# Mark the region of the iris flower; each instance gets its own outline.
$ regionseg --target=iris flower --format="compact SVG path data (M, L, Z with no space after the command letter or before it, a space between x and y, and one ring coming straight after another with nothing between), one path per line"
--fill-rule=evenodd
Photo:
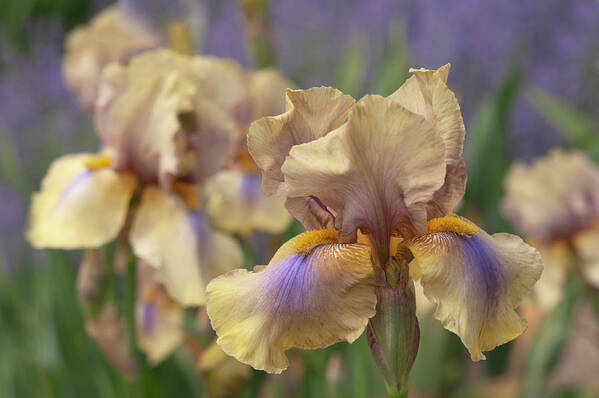
M65 55L63 61L63 74L67 87L75 93L80 104L87 109L93 109L97 95L103 69L111 63L116 62L124 65L134 56L142 52L158 48L161 44L159 38L134 18L117 6L113 6L106 9L93 18L88 25L77 27L67 37L65 45Z
M121 233L127 237L135 256L158 269L158 279L165 284L169 294L183 305L202 305L205 301L204 285L213 277L238 266L242 263L242 254L235 240L223 233L210 230L199 193L202 183L226 164L236 151L239 134L236 118L248 104L247 84L239 78L239 67L230 62L211 57L189 57L166 50L158 50L137 56L126 66L112 64L105 68L95 112L95 125L104 146L100 153L83 153L64 156L54 161L42 183L41 192L33 195L27 234L29 241L37 248L97 248L113 240Z
M387 278L397 259L409 260L409 275L421 282L426 297L436 305L435 316L446 328L459 336L475 361L486 358L483 353L520 335L527 326L514 310L543 272L539 253L516 236L501 233L490 235L470 221L452 213L464 194L466 179L465 163L461 156L465 132L457 100L446 84L449 64L437 70L412 70L413 74L391 97L368 95L357 101L331 87L287 91L286 111L281 115L264 118L251 124L248 139L249 150L262 173L265 194L285 196L287 208L308 230L282 245L267 265L254 267L253 271L238 269L215 278L207 286L207 311L218 337L218 343L226 353L258 369L280 374L289 364L285 351L293 347L305 349L323 348L339 341L352 342L362 334L369 321L381 308L385 294L393 282Z
M207 199L206 208L208 213L216 226L224 231L246 235L256 230L277 234L288 228L292 220L284 205L284 197L265 196L261 189L261 179L260 174L248 152L244 134L243 140L235 161L228 170L223 170L213 177L206 183L205 188ZM275 116L285 111L285 90L293 85L275 69L267 68L249 74L249 84L251 100L251 119L256 120L264 116Z
M557 149L529 165L518 163L511 167L504 182L506 193L503 203L504 214L514 225L542 253L546 266L546 271L534 290L536 299L543 310L549 311L559 302L563 294L567 271L578 267L585 280L593 287L599 290L599 169L584 153L575 151L569 152Z

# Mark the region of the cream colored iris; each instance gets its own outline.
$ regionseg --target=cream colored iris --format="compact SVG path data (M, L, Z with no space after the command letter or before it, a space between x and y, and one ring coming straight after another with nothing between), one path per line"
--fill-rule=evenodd
M599 168L581 152L567 152L557 149L529 165L517 163L511 167L504 182L506 193L503 203L503 209L506 216L530 241L542 254L546 264L546 271L535 289L535 296L542 309L549 312L562 298L567 271L578 267L588 283L599 288L599 221Z
M101 79L103 68L113 62L126 64L133 55L160 47L160 41L156 35L151 32L117 6L113 6L106 9L93 18L88 25L77 27L67 37L65 44L65 54L62 65L64 78L67 86L76 94L81 105L88 109L93 109Z
M157 269L157 276L165 285L170 295L183 305L200 305L205 303L205 285L214 276L240 266L243 257L236 241L223 233L212 231L202 210L200 185L224 166L236 151L239 135L236 114L249 100L249 91L243 98L241 94L247 84L231 62L209 57L187 57L165 49L145 53L131 60L127 67L114 63L105 69L96 104L95 123L105 148L100 154L80 154L61 157L53 163L42 183L42 190L33 196L27 236L35 247L70 248L97 248L115 239L119 233L126 234L135 255ZM225 96L230 87L233 97Z
M464 194L466 179L465 165L461 155L465 132L457 100L446 84L449 65L436 70L413 70L414 75L388 98L369 95L358 101L332 88L323 87L306 90L288 90L286 111L279 116L263 118L251 125L248 140L249 150L262 172L264 193L285 196L287 209L310 230L284 244L266 267L256 267L253 272L238 269L215 279L208 285L208 313L225 352L256 368L272 372L281 372L289 363L283 351L291 347L308 348L325 347L337 341L352 341L360 335L374 311L376 302L375 283L386 283L382 271L393 252L392 238L414 254L409 273L421 282L427 298L436 304L435 315L446 328L458 334L474 360L485 359L482 353L523 333L525 323L514 310L540 276L542 265L538 252L514 236L506 234L489 235L469 221L451 214ZM369 245L357 243L359 229L368 239Z

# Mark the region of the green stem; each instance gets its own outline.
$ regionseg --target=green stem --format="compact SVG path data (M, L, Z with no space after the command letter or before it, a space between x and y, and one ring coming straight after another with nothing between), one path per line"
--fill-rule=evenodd
M275 54L272 36L270 19L269 14L269 0L237 0L243 16L247 33L249 37L251 49L255 63L258 67L263 68L271 66L275 64Z

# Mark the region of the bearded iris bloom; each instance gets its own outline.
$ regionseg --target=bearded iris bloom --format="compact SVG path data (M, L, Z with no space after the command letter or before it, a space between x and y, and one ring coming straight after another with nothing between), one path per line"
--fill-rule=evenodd
M216 226L225 231L247 236L256 230L277 234L288 228L293 220L285 208L285 198L274 196L265 196L261 189L261 179L260 174L249 154L245 142L243 142L233 163L229 169L220 172L208 181L205 186L205 190L207 198L206 208L208 213ZM249 84L251 95L251 120L257 120L265 116L275 116L285 111L285 90L293 85L275 69L268 68L251 73L249 77Z
M514 225L542 254L546 264L546 271L534 290L536 301L544 311L551 311L562 298L567 273L569 269L578 270L589 285L599 290L599 207L599 169L584 153L575 151L569 152L557 149L529 165L517 163L512 166L507 175L504 182L506 193L503 203L504 214Z
M484 352L519 336L527 325L514 310L541 275L542 265L539 253L516 236L505 234L489 235L473 223L452 213L464 194L466 179L465 163L461 156L465 132L457 100L446 84L449 64L437 70L412 70L413 76L388 98L369 94L357 102L351 97L329 87L287 91L286 111L278 116L264 118L251 124L248 139L249 150L262 172L264 193L285 197L287 209L309 230L284 244L265 267L258 266L252 271L239 269L217 277L207 286L207 311L223 351L258 369L278 374L289 365L285 350L295 347L306 349L321 348L340 341L352 342L361 335L367 325L374 344L373 354L388 383L398 383L397 369L384 347L385 337L378 325L389 313L389 295L404 295L413 301L413 288L406 272L397 272L398 264L408 264L410 277L421 282L426 297L436 305L435 316L446 328L459 336L474 360L484 359ZM392 332L402 324L387 324Z
M78 101L84 108L92 110L97 96L104 67L114 62L126 65L132 57L143 52L159 48L161 44L159 37L117 5L104 10L92 19L88 25L78 27L69 34L65 43L65 54L62 66L65 82L69 89L76 93Z
M211 230L201 205L201 184L223 167L236 151L239 134L238 120L245 118L249 93L240 68L231 62L210 57L189 57L166 50L158 50L137 56L126 66L112 64L105 68L95 108L95 124L104 147L98 154L87 153L63 156L53 163L42 183L41 191L33 196L27 235L29 241L37 248L98 248L123 234L130 244L135 256L156 268L159 280L165 284L169 294L183 305L202 305L205 301L204 286L212 277L239 266L242 261L241 251L235 240L223 233Z

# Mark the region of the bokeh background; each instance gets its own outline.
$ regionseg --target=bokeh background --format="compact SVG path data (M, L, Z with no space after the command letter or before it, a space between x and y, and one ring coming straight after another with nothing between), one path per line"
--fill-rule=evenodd
M357 98L365 93L391 94L406 79L409 67L436 68L450 61L452 65L448 84L460 101L467 130L466 159L470 178L463 211L491 232L513 230L500 215L498 203L502 195L501 180L513 159L533 160L555 146L578 147L599 160L599 0L531 0L524 2L496 0L463 0L454 2L398 0L272 0L270 10L277 67L300 88L330 84ZM63 85L61 71L64 37L74 27L85 22L112 2L100 0L1 0L0 5L0 397L202 396L204 388L188 355L181 350L156 368L145 368L137 378L125 378L110 366L85 332L74 285L81 252L33 251L22 238L30 195L36 190L51 160L64 153L97 149L98 143L89 114L83 111ZM382 397L385 391L363 336L355 345L338 344L328 349L301 353L285 375L273 377L256 372L241 394L246 397ZM471 364L458 338L442 329L437 321L421 319L422 340L420 354L411 376L413 396L510 396L514 391L509 368L515 345L507 344L488 354L488 362ZM574 285L559 308L543 322L519 374L524 380L521 396L596 397L599 369L591 354L581 356L578 367L597 371L596 376L574 381L563 374L564 347L581 322L577 310L578 290ZM195 3L193 18L201 35L197 51L235 59L251 69L254 63L237 3L231 0L187 0ZM179 12L176 2L165 0L127 0L124 4L159 30L167 19Z

